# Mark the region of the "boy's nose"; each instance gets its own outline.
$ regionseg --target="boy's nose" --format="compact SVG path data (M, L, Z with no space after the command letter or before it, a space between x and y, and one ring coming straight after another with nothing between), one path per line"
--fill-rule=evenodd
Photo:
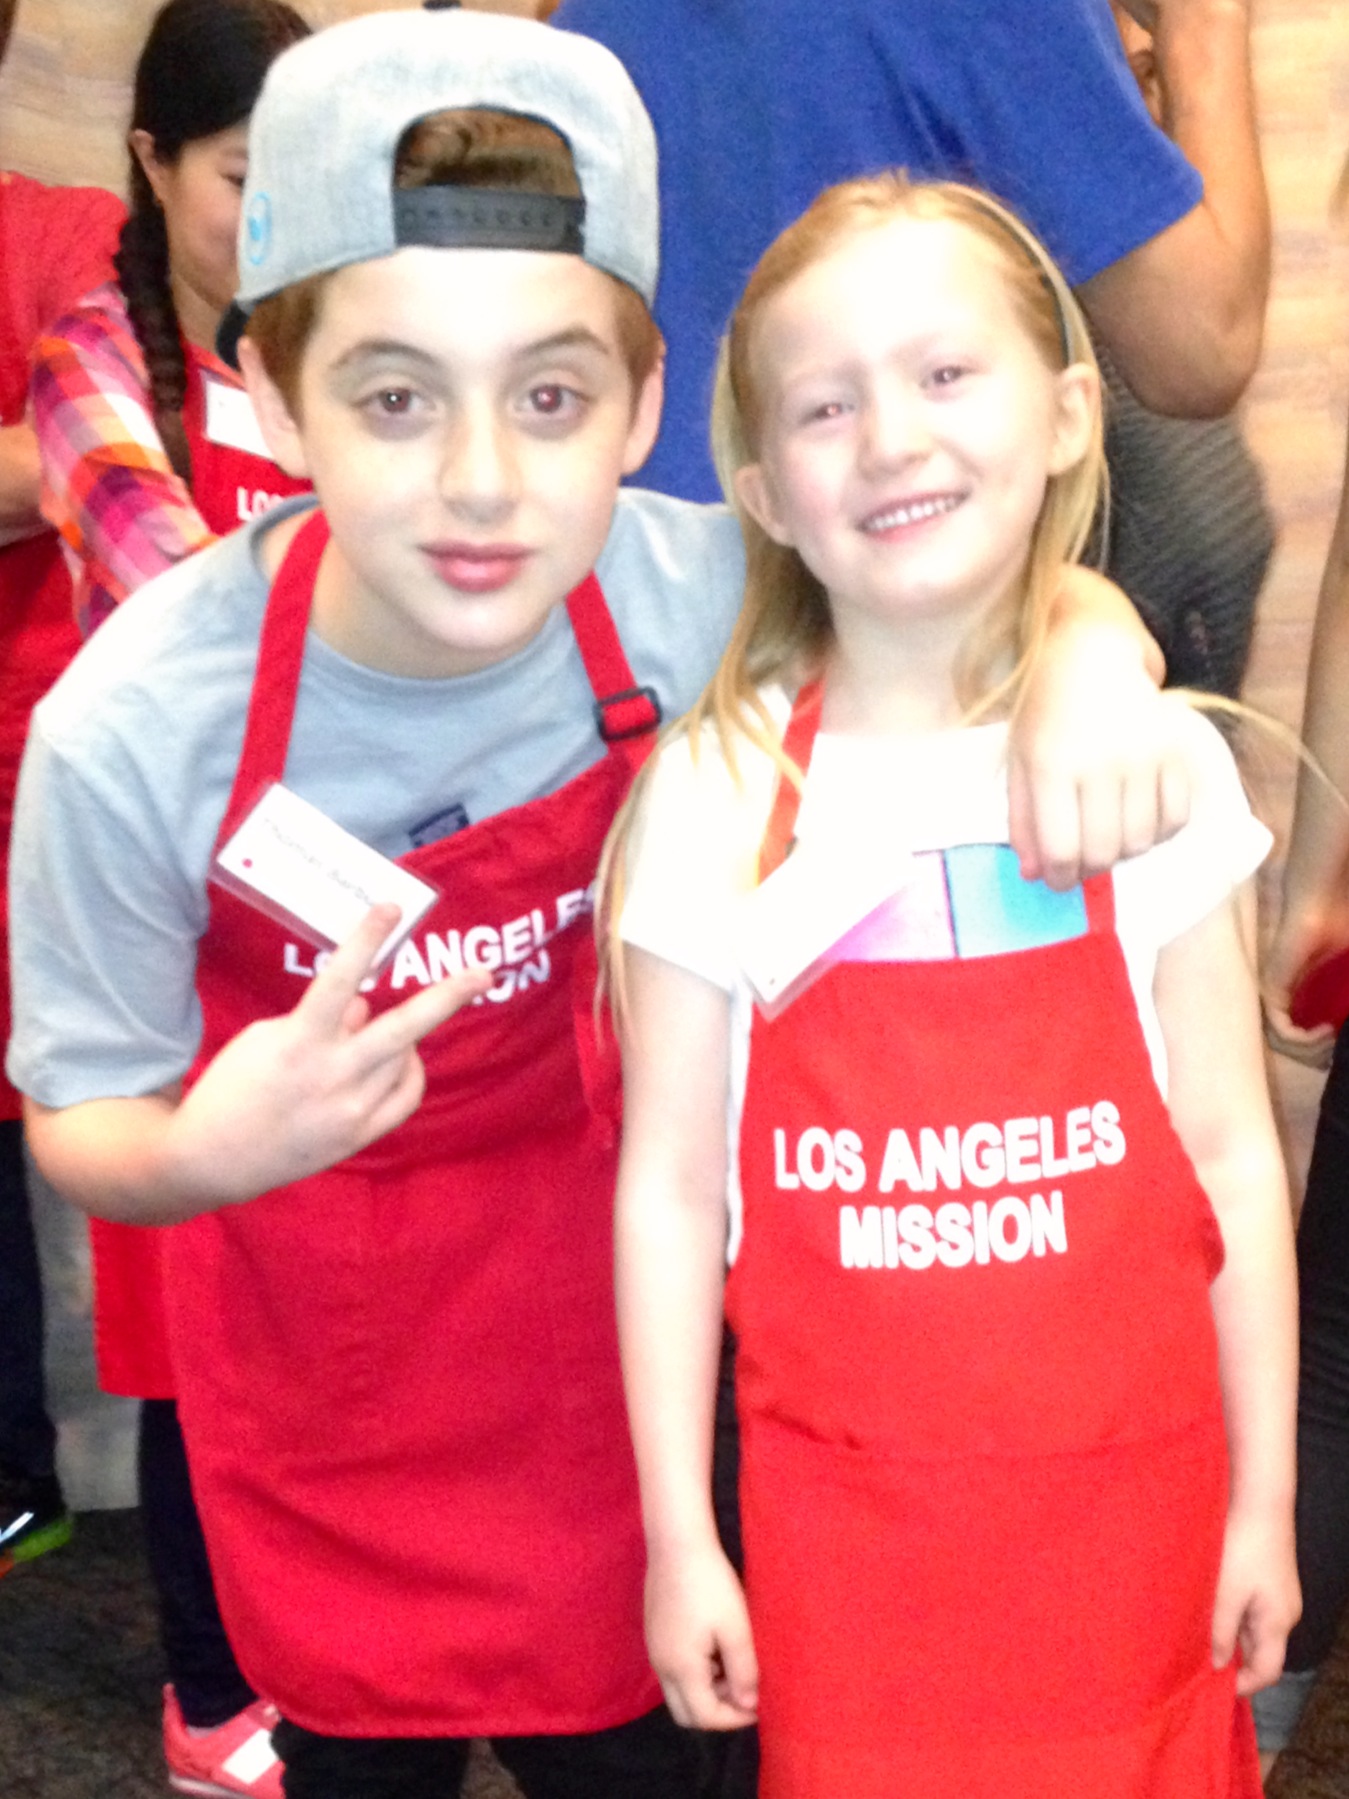
M442 455L440 483L441 498L456 511L480 521L500 516L512 506L517 494L518 468L509 427L491 407L467 409L450 425Z

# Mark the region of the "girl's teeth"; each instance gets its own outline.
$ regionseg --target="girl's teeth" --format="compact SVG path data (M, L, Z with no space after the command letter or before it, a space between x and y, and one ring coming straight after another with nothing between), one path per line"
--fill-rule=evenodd
M893 509L868 521L865 528L870 531L882 531L920 521L952 510L959 502L955 496L944 496L937 498L927 499Z

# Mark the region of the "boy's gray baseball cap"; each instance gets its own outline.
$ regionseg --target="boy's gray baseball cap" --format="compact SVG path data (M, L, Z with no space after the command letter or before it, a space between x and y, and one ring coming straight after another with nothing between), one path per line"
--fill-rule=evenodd
M248 315L259 301L305 278L412 246L521 248L572 252L625 282L652 304L657 279L659 223L655 137L649 117L625 69L608 50L588 38L522 18L457 10L372 13L328 28L284 52L270 68L250 122L248 174L243 196L238 251L239 291L221 326L217 348L232 363ZM427 187L395 192L393 178L396 148L408 128L434 112L461 108L497 109L541 121L563 135L570 147L582 195L580 200L467 187Z

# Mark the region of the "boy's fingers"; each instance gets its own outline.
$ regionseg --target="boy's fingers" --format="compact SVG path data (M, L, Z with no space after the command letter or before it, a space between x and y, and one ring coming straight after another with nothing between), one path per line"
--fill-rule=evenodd
M464 1006L487 991L494 978L490 970L468 969L439 981L371 1020L353 1041L363 1067L372 1067L387 1058L397 1058L420 1042L426 1035Z
M368 975L381 945L398 923L400 913L397 906L385 903L372 907L349 937L333 951L323 968L317 973L293 1011L317 1032L335 1035L341 1031L346 1008L358 994L362 982Z

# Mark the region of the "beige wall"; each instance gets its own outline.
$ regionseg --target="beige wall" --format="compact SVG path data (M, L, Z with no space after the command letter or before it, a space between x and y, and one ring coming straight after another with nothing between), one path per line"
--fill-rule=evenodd
M1296 723L1311 613L1340 479L1349 388L1349 321L1345 306L1349 245L1329 227L1329 197L1349 143L1349 0L1254 0L1257 70L1266 154L1276 222L1275 282L1264 361L1243 408L1250 439L1265 469L1280 528L1280 546L1264 598L1249 698ZM120 183L128 79L138 45L159 0L21 0L15 35L0 81L0 163L52 180ZM1290 1122L1294 1166L1303 1161L1317 1086L1315 1078L1281 1064L1276 1077ZM301 10L316 23L387 6L391 0L299 0ZM1289 768L1275 764L1260 780L1267 810L1276 824L1287 816ZM475 0L497 10L532 11L534 0Z
M130 78L141 42L162 0L20 0L15 31L0 79L0 166L14 167L43 179L62 182L85 181L120 189L123 179L122 134L125 128ZM407 0L293 0L298 10L315 26L359 13L393 9ZM537 10L535 0L468 0L482 10L529 13Z

